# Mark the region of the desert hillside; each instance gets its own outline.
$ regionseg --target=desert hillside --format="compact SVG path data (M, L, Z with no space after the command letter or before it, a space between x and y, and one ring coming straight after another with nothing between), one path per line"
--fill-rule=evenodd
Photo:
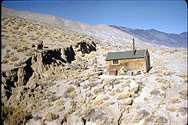
M22 124L31 125L121 125L178 125L183 125L187 124L187 50L183 48L161 46L147 42L135 37L136 49L148 49L150 54L152 68L148 73L130 76L130 75L111 76L107 74L105 61L106 55L109 51L123 51L132 49L132 35L115 28L105 25L99 25L93 26L63 19L58 17L28 12L21 12L2 7L3 15L1 19L2 25L2 52L1 63L2 69L1 76L2 80L1 91L2 103L1 107L2 111L1 115L5 125L18 125ZM41 43L43 40L43 49L38 48Z

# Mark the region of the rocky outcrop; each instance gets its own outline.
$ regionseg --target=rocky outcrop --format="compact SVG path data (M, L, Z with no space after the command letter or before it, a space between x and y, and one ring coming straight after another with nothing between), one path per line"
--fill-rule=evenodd
M22 86L26 85L30 78L33 74L33 70L31 66L32 65L31 62L31 58L29 58L25 63L24 65L20 66L8 71L3 71L2 74L2 82L3 86L2 86L4 91L2 92L2 96L4 97L6 96L8 100L11 95L12 93L12 88L20 86Z
M71 63L74 59L75 61L75 54L76 56L74 49L73 51L73 47L71 46L66 48L65 47L64 52L65 58L68 63Z
M3 72L1 73L2 77L2 96L1 94L2 98L5 97L9 98L11 96L12 92L12 87L13 87L17 86L15 85L15 81L18 81L17 73L18 69L16 68L9 71L5 72Z
M36 53L21 64L20 63L21 66L16 67L13 69L6 71L2 71L1 76L2 74L2 84L3 82L2 90L3 90L2 94L3 98L6 97L7 97L7 99L11 96L12 92L12 88L20 86L30 85L33 84L33 81L38 81L36 80L41 79L50 76L50 74L47 74L46 76L45 72L50 70L54 71L54 67L63 67L66 63L70 63L75 60L76 52L73 48L77 48L72 46L71 46L62 49L44 50ZM80 49L82 53L89 53L94 50L96 51L96 46L94 42L90 43L92 44L88 43L84 42L85 43L80 42L82 43L79 43Z
M79 49L82 53L83 54L87 53L87 54L91 52L92 51L96 51L96 44L92 41L91 43L87 43L83 41L83 42L78 43L76 46L78 49L79 47Z

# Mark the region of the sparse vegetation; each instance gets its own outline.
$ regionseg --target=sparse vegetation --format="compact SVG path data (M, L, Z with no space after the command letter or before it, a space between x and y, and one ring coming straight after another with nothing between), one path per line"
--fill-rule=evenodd
M6 53L7 54L3 57L7 59L8 59L12 56L10 54Z
M12 50L7 49L6 52L8 53Z
M56 119L60 116L58 115L57 115L51 112L47 112L45 116L45 118L47 121L51 121Z
M28 50L29 48L25 46L19 48L18 47L17 52L24 52Z
M2 44L1 48L4 49L5 49L6 45L4 44ZM2 36L1 35L1 37L2 37Z
M13 57L9 60L12 62L14 62L19 60L19 58L14 56L15 57Z
M10 107L6 107L8 106L3 105L2 110L2 114L4 121L5 119L6 124L11 125L16 125L25 124L27 121L28 120L31 118L32 118L32 114L24 109L24 107L20 106Z
M188 97L188 93L186 89L184 89L179 92L180 96L180 98L185 99L185 101Z
M65 97L74 98L76 94L75 88L74 87L70 87L66 90L65 95Z
M2 120L5 120L6 119L8 114L10 111L8 110L11 110L7 105L3 104L1 106L1 116Z
M30 57L34 54L31 52L30 52L25 55L29 57Z
M19 48L18 47L17 52L23 52L25 50L23 48Z
M175 112L177 109L178 108L174 105L171 105L167 107L167 111L168 110L172 112Z
M160 95L160 91L156 89L153 90L149 93L152 95Z
M4 58L1 63L4 64L8 63L9 62L8 59L6 59Z
M17 17L2 17L3 46L2 48L5 55L2 60L2 64L7 64L8 68L10 64L14 66L15 71L5 72L3 79L3 84L4 88L3 93L5 97L7 93L11 94L9 104L11 105L2 106L1 116L7 125L16 125L25 124L31 117L30 124L37 124L32 120L41 122L45 124L49 122L60 122L63 124L68 122L74 124L73 121L85 123L89 121L94 125L96 120L100 124L110 124L114 121L118 121L115 118L121 114L117 124L132 124L132 122L139 125L144 119L143 124L151 124L149 122L157 122L154 124L161 124L168 123L169 119L173 121L178 119L178 117L166 116L167 112L181 114L184 118L187 109L188 108L181 104L187 99L187 93L184 87L187 79L187 74L178 69L180 66L176 69L166 64L176 64L167 61L173 59L182 61L178 56L183 53L178 50L175 53L168 50L169 48L162 50L148 47L151 53L151 63L153 67L149 73L123 78L119 78L106 75L98 76L98 66L105 66L103 57L106 57L106 53L112 49L129 49L126 45L121 48L118 44L119 41L128 41L125 34L119 36L118 31L116 33L120 39L116 39L113 35L109 35L112 40L104 39L100 42L94 38L87 35L82 35L77 32L69 31L48 25L43 23L37 24L29 20ZM57 54L50 53L46 55L42 51L54 48L66 48L72 45L75 52L75 59L70 64L61 60L60 56L65 59L61 52ZM97 50L90 53L81 54L83 53L78 51L80 48L79 42L90 43L93 41L98 43ZM44 47L42 50L37 50L37 44L40 40L44 41L44 46L48 47L48 49ZM18 83L23 81L28 74L30 74L29 80L25 85ZM107 36L99 31L97 31L95 36ZM111 41L115 41L116 45L115 46L111 45ZM52 64L42 64L47 61L51 62L52 60ZM9 87L14 83L15 87ZM103 43L103 41L107 41L108 43ZM29 57L33 55L33 58L27 58ZM177 74L176 70L181 72ZM91 47L87 46L86 50ZM49 60L48 56L53 59ZM67 121L70 119L74 119L71 121ZM139 86L134 86L134 83ZM34 118L32 118L31 111L32 113ZM70 55L70 51L69 53L65 55ZM173 57L172 59L167 57ZM178 55L174 54L181 53Z

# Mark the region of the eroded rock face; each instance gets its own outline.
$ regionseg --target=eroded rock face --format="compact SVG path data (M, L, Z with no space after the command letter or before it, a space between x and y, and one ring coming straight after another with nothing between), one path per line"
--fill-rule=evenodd
M83 41L83 42L78 43L76 46L80 48L79 49L82 53L83 54L87 53L87 54L91 52L92 51L96 51L96 44L92 41L91 43L87 43Z
M18 69L13 69L13 70L5 72L2 72L1 76L2 74L2 82L3 86L2 86L4 91L2 91L3 93L2 94L4 99L4 96L8 98L11 96L12 92L12 87L13 87L17 86L15 85L15 81L19 80L18 79L17 74Z
M71 63L74 59L75 61L75 55L76 55L74 51L72 46L65 48L64 51L65 58L68 63Z
M62 66L66 63L71 63L74 59L75 61L75 56L76 54L73 48L73 46L69 46L71 47L64 48L63 51L60 49L49 50L45 50L39 53L37 53L31 57L27 60L25 62L22 66L15 68L9 71L6 71L2 72L3 85L5 92L3 95L6 95L8 99L11 95L12 86L13 87L19 86L23 86L26 85L29 81L35 80L40 79L45 77L47 76L44 76L46 69L49 70L54 70L54 66ZM94 50L96 51L96 46L93 41L92 44L90 44L83 42L85 43L80 43L80 47L82 52L85 53L85 52L89 53Z
M18 84L20 84L20 86L23 86L25 81L24 80L24 76L25 72L23 67L21 68L19 68L17 74L19 79L18 80Z

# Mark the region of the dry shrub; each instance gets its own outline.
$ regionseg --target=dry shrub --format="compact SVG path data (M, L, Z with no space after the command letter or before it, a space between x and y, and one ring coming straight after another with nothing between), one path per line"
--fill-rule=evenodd
M32 118L32 114L31 113L26 111L27 110L24 110L22 106L17 106L17 107L10 109L13 111L9 111L6 120L5 118L5 123L9 125L18 125L25 124L28 120Z
M18 47L17 52L23 52L24 51L23 48L19 48Z
M5 44L2 44L1 49L3 49L7 46Z
M13 49L15 50L19 47L17 45L13 45L12 48Z
M45 114L45 118L47 121L51 121L56 119L60 116L58 115L57 115L51 112L47 112L46 116Z
M29 48L25 46L23 48L24 50L28 50Z
M18 48L17 51L18 52L22 52L28 50L30 48L23 46L25 47Z
M178 110L179 113L180 111L181 115L183 115L183 116L187 114L188 108L186 107L180 107Z
M37 40L37 38L35 37L31 37L33 38L29 38L33 41Z
M162 116L157 116L157 117L154 124L161 125L166 124L164 123L168 123L168 119Z
M149 93L152 95L160 95L160 91L156 89L154 89Z
M3 57L6 58L8 58L6 59L10 58L10 54L6 53L7 54Z
M13 62L18 61L20 59L17 57L12 57L10 60Z
M134 121L137 122L143 119L148 117L150 114L147 110L144 109L139 111L135 114L134 119Z
M170 99L172 103L179 103L180 102L180 98L177 96L173 96L175 97L171 97L171 99Z
M76 92L74 87L70 87L66 90L65 95L65 97L74 98L76 96Z
M185 101L187 99L188 95L187 89L184 89L179 92L180 96L180 98L184 99Z
M3 59L1 63L4 64L8 63L8 59Z
M25 55L30 57L34 54L30 52L28 52L30 53L25 53L27 54Z
M12 50L7 49L6 52L8 53Z
M177 108L175 105L171 105L167 107L167 110L173 112L174 112L178 109Z
M10 109L9 107L3 104L1 106L1 117L3 121L6 119Z

